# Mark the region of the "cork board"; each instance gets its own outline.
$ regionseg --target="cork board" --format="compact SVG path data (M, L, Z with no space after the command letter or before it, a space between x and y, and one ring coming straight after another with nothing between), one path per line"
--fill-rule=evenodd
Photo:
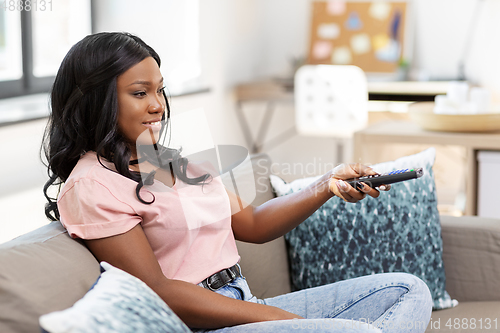
M312 1L312 21L308 59L308 64L321 64L354 65L358 66L366 72L379 73L394 73L398 69L404 47L405 26L407 3L403 2L379 1L351 2L340 0L332 0L328 1Z

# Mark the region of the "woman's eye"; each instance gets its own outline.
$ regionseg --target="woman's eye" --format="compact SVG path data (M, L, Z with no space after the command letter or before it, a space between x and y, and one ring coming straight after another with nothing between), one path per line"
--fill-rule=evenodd
M142 91L137 91L139 92L134 92L134 94L132 95L140 97L146 96L146 92Z
M161 88L157 91L159 92L157 93L162 94L166 88L165 86Z

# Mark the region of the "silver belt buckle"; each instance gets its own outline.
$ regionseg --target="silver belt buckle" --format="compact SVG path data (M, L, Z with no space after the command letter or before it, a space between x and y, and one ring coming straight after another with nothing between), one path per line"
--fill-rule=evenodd
M233 267L229 268L226 270L230 272L229 273L231 277L231 282L234 281L235 277L236 279L236 274L230 269Z
M226 268L225 271L227 271L230 276L231 281L225 282L225 284L218 288L213 288L211 285L210 281L210 277L209 277L205 279L206 283L207 286L209 290L214 291L221 289L223 287L227 286L229 283L234 281L237 276L231 269L233 266L229 268ZM213 274L219 274L220 272ZM239 266L238 269L239 271Z
M222 287L215 289L216 288L212 288L210 281L210 280L208 277L206 280L206 284L209 290L214 291L218 290L219 289L223 287L221 286Z

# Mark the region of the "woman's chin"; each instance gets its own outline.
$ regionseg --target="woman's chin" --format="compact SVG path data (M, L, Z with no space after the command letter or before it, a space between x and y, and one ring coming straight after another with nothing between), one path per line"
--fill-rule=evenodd
M158 131L152 131L146 130L140 134L136 141L136 145L139 146L144 146L156 144L159 142L160 132Z

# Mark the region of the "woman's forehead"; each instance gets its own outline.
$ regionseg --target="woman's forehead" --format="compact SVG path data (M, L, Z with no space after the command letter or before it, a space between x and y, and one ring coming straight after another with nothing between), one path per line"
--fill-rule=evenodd
M121 86L125 87L136 84L147 85L157 85L163 82L163 78L157 63L152 57L148 57L131 67L117 78L117 84Z

